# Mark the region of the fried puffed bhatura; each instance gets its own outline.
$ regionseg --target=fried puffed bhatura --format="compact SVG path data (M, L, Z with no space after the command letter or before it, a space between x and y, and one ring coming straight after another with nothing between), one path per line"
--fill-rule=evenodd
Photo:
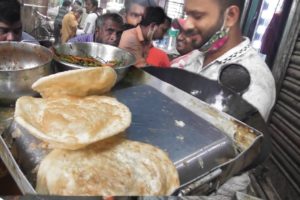
M179 180L177 170L165 152L151 145L139 142L131 141L114 137L89 146L83 149L73 151L63 150L54 150L44 158L40 165L37 178L37 192L42 194L59 195L96 195L107 196L112 195L116 196L123 195L129 196L148 195L170 195L179 185Z
M131 125L131 113L128 107L114 98L106 96L97 96L109 91L115 85L117 76L113 68L107 67L96 67L62 72L42 78L33 84L32 88L40 93L43 98L25 97L19 98L16 103L15 118L17 125L30 134L45 142L49 143L49 148L56 148L46 156L41 162L38 170L36 191L41 194L60 195L100 195L104 196L113 195L170 195L179 185L179 178L176 168L165 152L149 144L127 140L119 136Z
M36 81L32 86L33 90L39 92L43 98L53 97L72 96L83 97L91 95L101 95L111 90L111 89L115 84L117 79L117 75L114 69L110 67L96 67L94 68L86 68L74 70L71 70L59 73L44 77Z
M120 133L130 126L131 120L131 112L126 106L115 99L115 98L103 96L90 96L81 98L75 97L45 98L22 97L17 100L16 104L15 119L18 124L29 133L42 140L49 143L51 148L76 149L81 148L87 145L112 136Z

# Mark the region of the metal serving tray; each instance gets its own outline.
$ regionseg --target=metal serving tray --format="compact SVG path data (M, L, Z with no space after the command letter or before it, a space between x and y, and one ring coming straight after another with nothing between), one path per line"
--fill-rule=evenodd
M181 186L173 193L175 195L206 194L217 188L221 184L233 175L238 173L250 164L259 152L263 136L260 132L251 128L239 121L226 114L216 110L207 104L175 87L158 79L139 69L131 68L127 75L112 91L110 95L115 97L129 107L132 113L132 123L128 130L126 130L125 135L128 139L149 143L158 147L166 151L178 170ZM25 193L35 194L36 175L38 166L40 162L49 151L46 144L16 127L12 120L1 121L8 127L2 132L0 139L0 154L3 161L9 170L22 192ZM13 114L13 108L1 110L0 113L6 113L6 119Z

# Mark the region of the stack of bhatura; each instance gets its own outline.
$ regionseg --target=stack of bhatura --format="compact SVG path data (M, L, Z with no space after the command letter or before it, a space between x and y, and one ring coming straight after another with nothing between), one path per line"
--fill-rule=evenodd
M41 161L38 169L36 191L41 194L60 195L98 195L102 196L113 195L170 195L179 185L178 172L166 153L160 149L149 144L128 140L120 136L131 124L131 113L127 106L112 97L103 95L110 91L116 82L118 76L112 67L97 67L95 68L87 68L63 72L41 78L32 85L33 89L41 94L42 98L38 98L23 96L16 101L15 120L17 125L40 140L48 143L53 150Z

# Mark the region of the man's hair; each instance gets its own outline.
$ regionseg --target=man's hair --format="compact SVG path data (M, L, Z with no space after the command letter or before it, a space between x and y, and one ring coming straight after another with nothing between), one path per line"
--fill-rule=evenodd
M172 18L171 18L167 16L166 15L165 21L167 21L171 26L172 22Z
M126 13L126 9L124 8L122 8L119 12L119 13L121 16L125 14Z
M79 0L75 0L77 1L73 2L80 6L82 6L82 4Z
M244 7L245 0L217 0L221 6L222 10L223 11L230 6L234 5L238 7L239 7L240 11L240 15L242 14Z
M159 25L165 22L166 17L167 17L163 9L163 8L157 6L155 7L149 6L151 7L146 7L145 12L140 23L140 25L145 26L147 26L151 24L152 23L156 23L154 24Z
M98 7L98 1L96 0L90 0L90 1L91 3L94 7ZM85 1L89 1L89 0L85 0Z
M62 6L67 7L68 7L73 3L69 0L64 0L64 1L62 5Z
M12 24L21 21L21 11L20 13L21 6L18 0L0 0L0 21L5 23Z
M106 21L110 19L111 20L116 23L121 25L122 27L123 23L123 19L119 14L115 13L108 13L104 14L98 17L96 21L96 26L97 28L101 28L105 22Z
M154 0L125 0L125 12L127 13L130 9L133 4L137 4L143 7L146 7L153 6L153 7L157 6Z
M72 8L72 12L75 12L80 14L80 16L83 12L83 8L77 5L74 5ZM0 1L1 1L2 0L0 0Z

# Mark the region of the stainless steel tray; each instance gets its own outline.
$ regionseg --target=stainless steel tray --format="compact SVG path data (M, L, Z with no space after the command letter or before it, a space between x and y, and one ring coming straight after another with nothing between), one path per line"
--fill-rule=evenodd
M207 104L167 83L164 82L136 68L131 68L125 79L120 82L112 91L110 95L114 96L129 107L133 115L132 124L125 134L128 139L140 141L152 144L166 151L175 165L179 173L181 185L174 193L174 195L202 194L206 194L215 189L226 180L246 167L253 161L260 150L260 145L264 136L258 131L249 127L241 122L222 112L218 111ZM14 122L9 126L9 120L3 121L7 128L0 137L0 155L22 192L25 193L35 194L36 175L38 164L49 151L46 147L47 145L34 137L15 127ZM10 113L5 118L9 117L12 113L11 109L8 109Z

